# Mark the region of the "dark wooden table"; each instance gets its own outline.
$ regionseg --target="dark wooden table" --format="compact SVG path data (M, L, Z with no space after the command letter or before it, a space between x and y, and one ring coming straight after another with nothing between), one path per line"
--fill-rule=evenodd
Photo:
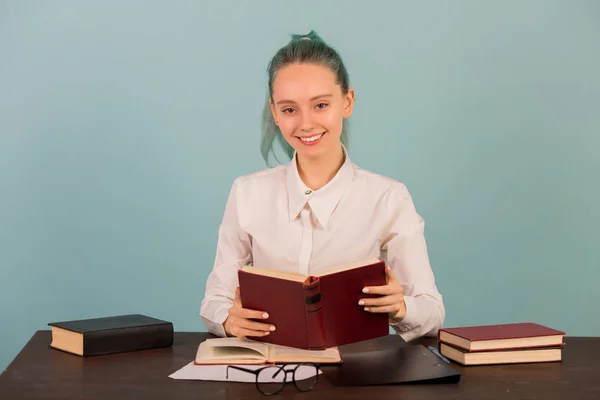
M209 335L202 333L176 333L174 346L169 348L86 358L81 358L48 348L51 332L38 330L0 377L0 399L145 399L266 399L256 389L254 384L172 380L168 376L191 361L200 342ZM298 392L292 385L270 398L319 399L445 399L570 399L575 400L600 399L600 338L566 337L562 363L551 363L464 367L453 364L462 374L459 384L418 384L381 386L337 387L321 377L317 386L310 392ZM420 339L416 343L427 345L436 343L434 339Z

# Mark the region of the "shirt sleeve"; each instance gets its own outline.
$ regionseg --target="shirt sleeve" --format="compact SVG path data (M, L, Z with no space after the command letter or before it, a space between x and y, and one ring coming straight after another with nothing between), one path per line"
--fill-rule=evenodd
M437 288L428 255L424 232L424 221L416 210L409 192L402 183L395 182L389 190L385 199L385 204L388 211L389 224L382 239L382 248L387 262L403 288L406 307L406 316L401 320L390 320L390 325L404 340L409 341L422 336L436 336L443 323L445 316L445 309L442 297Z
M236 179L231 188L221 224L219 228L216 255L213 268L207 279L204 297L201 304L200 316L209 332L222 337L226 336L223 324L228 315L229 308L232 306L236 288L238 284L238 270L251 262L251 237L240 227L240 208L239 199L244 197L239 195L240 187L239 179Z

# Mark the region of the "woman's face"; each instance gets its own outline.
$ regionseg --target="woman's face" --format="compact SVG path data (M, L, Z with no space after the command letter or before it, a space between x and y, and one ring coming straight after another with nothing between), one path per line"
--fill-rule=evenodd
M334 73L328 68L320 65L310 64L291 64L279 70L273 83L271 106L274 118L281 131L284 138L297 152L300 158L320 158L338 154L343 123L343 119L351 116L354 99L354 91L350 88L347 94L343 93Z

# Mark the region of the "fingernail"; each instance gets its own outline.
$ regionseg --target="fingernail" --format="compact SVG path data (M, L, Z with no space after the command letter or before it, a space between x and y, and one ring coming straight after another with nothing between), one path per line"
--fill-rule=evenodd
M369 289L367 288L363 288L363 293L368 293L369 291Z
M266 319L267 318L270 316L266 313L264 313L263 312L262 317Z
M270 332L264 332L264 334L265 336L270 334Z
M358 304L360 305L364 305L366 303L364 301L360 300Z
M369 311L369 308L367 307L364 308L365 311Z
M270 329L271 331L275 331L276 327L275 329L275 326L271 326Z

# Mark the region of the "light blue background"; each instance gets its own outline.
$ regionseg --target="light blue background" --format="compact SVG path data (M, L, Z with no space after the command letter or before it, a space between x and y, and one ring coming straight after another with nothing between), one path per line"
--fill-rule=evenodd
M531 321L566 330L569 335L600 335L598 312L600 193L600 3L595 1L390 1L386 2L172 1L33 2L13 0L0 4L0 367L5 367L38 329L47 329L47 322L137 312L173 321L177 331L204 330L198 315L206 278L212 266L219 224L230 185L236 176L264 168L259 152L259 120L264 100L268 58L294 34L314 29L342 52L358 96L352 123L350 155L361 167L404 181L426 223L426 234L435 275L447 309L446 326Z

